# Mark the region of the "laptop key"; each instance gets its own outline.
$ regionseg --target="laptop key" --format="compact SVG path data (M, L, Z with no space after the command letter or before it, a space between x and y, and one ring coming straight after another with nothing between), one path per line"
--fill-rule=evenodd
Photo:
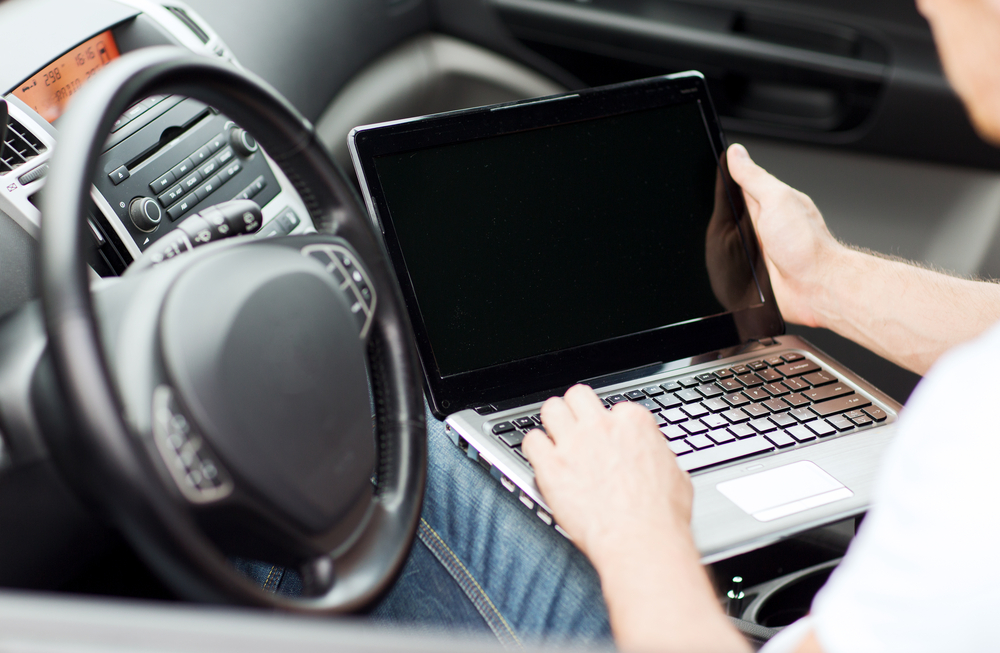
M634 390L624 393L626 398L632 401L639 401L645 398L645 394L640 390Z
M774 397L779 397L789 393L790 392L787 387L782 384L778 383L772 383L763 386L763 389L770 395Z
M684 440L677 440L668 442L668 445L676 456L680 456L691 453L693 450L691 446Z
M716 376L712 373L703 373L696 376L697 379L702 383L709 383L715 380Z
M818 420L806 424L806 427L821 437L826 437L837 432L835 428L825 420Z
M607 402L612 406L629 400L622 394L615 394L610 396L606 397Z
M808 405L810 403L809 399L798 393L796 393L783 397L782 400L794 408L797 408Z
M743 392L747 397L754 401L763 401L770 398L770 396L766 391L759 387L755 388L749 388Z
M854 424L858 426L865 426L874 423L874 420L867 415L862 415L862 416L850 419Z
M773 415L768 418L779 427L784 428L796 425L799 422L788 413L782 413Z
M854 428L854 423L843 415L836 415L825 420L840 432L843 432Z
M785 431L799 442L808 442L816 439L816 435L804 425L796 425Z
M793 416L798 421L803 423L811 421L816 419L816 415L807 408L804 407L790 411L789 415Z
M659 396L663 394L663 390L658 386L654 385L652 386L648 386L642 389L645 394L650 397L654 397Z
M737 379L746 387L755 387L763 384L765 382L760 377L755 374L750 373L752 374L748 374L737 376Z
M779 381L783 378L781 374L772 369L766 368L756 372L756 374L766 382L770 383L771 382Z
M670 393L676 392L684 388L678 383L676 382L668 382L660 385L660 388L666 392Z
M702 417L708 414L709 410L699 403L700 404L689 404L681 407L680 410L692 418L697 418Z
M510 447L515 447L520 445L524 438L524 434L519 431L506 432L500 436L501 440Z
M770 412L766 407L761 404L750 404L742 408L745 412L753 418L760 417L764 417L770 414Z
M780 356L786 362L792 362L804 359L804 355L795 352L791 352Z
M799 379L793 378L789 379L785 379L784 381L780 382L787 387L793 392L794 392L809 388L808 384Z
M662 416L672 424L674 424L688 420L688 416L682 412L678 407L662 411Z
M708 399L701 403L702 405L709 409L711 412L716 413L728 410L731 406L720 397L715 397L717 398Z
M677 425L670 425L665 427L661 427L660 430L668 440L672 441L685 438L689 434L686 432Z
M865 408L864 412L875 421L879 422L883 421L888 417L884 410L876 406L870 406L872 407Z
M518 428L523 429L528 429L533 428L535 424L531 417L521 417L512 421Z
M758 418L748 423L755 430L760 433L768 433L777 429L777 426L767 418Z
M722 379L728 378L733 376L732 370L727 369L722 369L714 371L714 373L717 378Z
M747 374L753 371L746 365L738 365L730 368L733 373L738 376Z
M783 364L785 361L779 356L775 356L764 359L767 364L771 366L777 366Z
M676 393L675 396L685 403L692 403L701 401L702 396L696 389L686 389Z
M736 408L723 412L722 415L733 424L737 424L749 421L750 418L748 414L739 408Z
M727 430L739 439L743 439L757 435L757 432L747 424L738 424L728 428Z
M729 391L736 391L740 390L744 387L735 377L731 377L726 379L721 379L718 383L724 390Z
M845 412L849 410L870 406L871 402L861 395L853 394L826 401L810 406L810 410L814 412L821 417L827 417L834 414Z
M655 397L653 400L665 409L676 408L682 404L681 400L672 394L668 394Z
M711 440L717 444L723 444L735 441L735 436L726 430L722 429L710 431L707 435Z
M684 431L691 435L695 435L702 434L708 431L708 427L699 420L693 420L681 423L680 426Z
M735 408L749 403L750 401L744 394L740 392L736 392L729 395L726 395L723 399L731 406Z
M700 435L693 435L685 440L693 449L700 450L716 446L715 443L706 436L698 434Z
M785 377L791 377L798 376L818 371L821 369L817 364L810 360L806 359L802 359L774 368Z
M492 432L495 434L499 434L511 431L513 431L515 428L514 424L509 421L505 421L497 424L493 427Z
M531 417L535 424L540 425L542 424L540 413L537 413L531 416Z
M682 378L677 381L682 387L687 388L692 388L700 384L700 383L695 377L691 376Z
M651 413L656 421L658 426L664 426L669 423L667 419L660 413Z
M715 383L700 385L696 390L705 398L713 398L724 394L725 391Z
M783 432L773 432L764 437L776 446L782 448L793 446L797 442L790 436Z
M747 367L755 371L759 371L768 368L767 364L762 360L757 360L759 361L754 361L747 364Z
M802 380L810 384L815 387L837 382L839 380L830 373L824 370L802 376Z
M632 402L644 407L651 412L656 412L660 411L662 407L651 399L645 398L644 399L637 401Z
M736 460L768 451L773 450L774 446L762 437L756 437L720 445L702 451L698 451L677 459L680 468L690 472L726 462Z
M790 406L779 399L770 399L761 403L773 412L777 413L789 410Z
M717 414L709 414L700 419L703 423L711 429L718 429L726 427L730 425L730 422L722 416Z
M808 398L814 402L820 402L853 393L853 390L848 386L841 383L836 383L823 386L809 390L803 391L802 395Z

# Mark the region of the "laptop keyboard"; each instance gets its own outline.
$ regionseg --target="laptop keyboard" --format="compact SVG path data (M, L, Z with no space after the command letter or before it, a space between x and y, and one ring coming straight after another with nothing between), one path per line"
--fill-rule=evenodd
M794 352L685 377L656 385L650 385L604 396L602 400L608 409L619 403L632 402L644 406L652 413L683 470L695 471L765 452L793 447L872 425L888 419L885 411L812 360ZM541 428L540 414L534 414L493 425L493 434L523 457L520 446L525 434L533 428Z

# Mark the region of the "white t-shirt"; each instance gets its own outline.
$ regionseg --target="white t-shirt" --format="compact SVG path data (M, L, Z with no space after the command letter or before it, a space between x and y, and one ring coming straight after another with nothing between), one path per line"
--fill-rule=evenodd
M976 340L953 351L940 360L917 387L899 421L898 433L884 457L873 494L873 505L842 563L814 600L810 617L792 626L762 649L766 653L793 650L811 625L825 653L981 651L1000 650L1000 639L994 619L1000 622L1000 442L1000 382L1000 332L1000 324Z

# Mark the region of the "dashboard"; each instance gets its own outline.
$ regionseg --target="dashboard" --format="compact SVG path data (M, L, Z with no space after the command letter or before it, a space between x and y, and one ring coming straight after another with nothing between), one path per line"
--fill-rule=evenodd
M175 234L188 249L198 244L196 235L179 228L185 219L219 203L235 199L251 199L261 208L261 220L251 225L251 238L315 232L305 207L289 181L248 132L208 105L175 94L143 98L124 112L111 129L98 162L89 214L88 260L96 277L116 277L168 234ZM69 2L62 0L7 0L4 12L19 24L44 24L46 16L62 16L51 39L15 37L12 47L31 56L19 56L0 72L0 90L7 106L7 133L0 155L0 211L36 239L42 217L35 198L47 180L48 160L57 142L61 115L85 82L120 56L139 48L162 45L178 46L239 65L226 45L191 9L180 3L167 7L144 0Z

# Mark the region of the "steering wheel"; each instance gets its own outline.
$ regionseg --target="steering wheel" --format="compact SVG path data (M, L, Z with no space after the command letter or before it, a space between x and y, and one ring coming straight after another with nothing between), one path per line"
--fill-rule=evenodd
M64 410L44 432L54 459L79 492L117 525L136 550L181 594L191 598L325 613L358 610L370 604L389 586L405 560L418 522L426 475L426 439L419 365L401 295L357 197L304 118L261 81L226 64L176 48L153 48L130 54L108 66L81 90L60 122L60 136L41 203L41 293L55 387ZM268 239L234 238L209 244L158 265L130 273L92 293L84 249L85 220L96 163L113 122L129 105L153 94L177 94L195 98L222 112L252 134L290 179L322 234ZM304 578L304 597L294 600L264 591L232 568L231 554L297 568Z

